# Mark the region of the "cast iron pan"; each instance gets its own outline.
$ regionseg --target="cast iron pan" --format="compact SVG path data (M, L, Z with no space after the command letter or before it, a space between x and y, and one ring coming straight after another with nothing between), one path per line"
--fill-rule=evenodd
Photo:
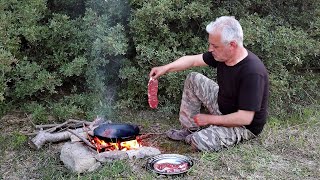
M135 139L138 134L139 136L139 133L140 131L138 126L130 124L124 123L106 123L100 125L96 128L94 130L94 136L98 137L98 138L107 142L115 142L129 140Z

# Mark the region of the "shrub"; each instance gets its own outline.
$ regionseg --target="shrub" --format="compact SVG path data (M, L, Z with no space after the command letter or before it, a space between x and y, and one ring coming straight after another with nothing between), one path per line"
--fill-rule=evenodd
M132 37L136 52L136 56L125 64L120 73L120 77L125 81L125 85L119 95L122 99L120 104L122 107L137 108L147 107L147 92L148 74L152 67L166 64L183 55L197 53L206 51L206 44L205 31L203 28L204 24L212 17L210 1L177 1L161 0L159 1L132 1L132 5L134 9L130 23ZM159 79L159 91L160 109L168 111L177 110L180 104L181 92L186 74L191 71L186 71L164 76Z
M127 7L127 2L103 1L99 2L100 6L94 6L95 1L87 0L76 1L44 0L36 0L16 1L12 0L0 2L0 19L3 24L0 30L0 57L2 74L0 78L0 85L5 90L0 90L1 110L3 114L8 110L7 105L14 104L17 108L21 107L34 115L36 121L40 120L44 114L53 113L60 118L64 118L77 115L87 116L92 111L105 111L109 102L105 99L109 90L108 86L117 78L117 74L127 48L127 40L125 33L124 26L114 18L122 19L125 23L126 16L122 15L114 8L116 4L123 8ZM94 103L73 103L86 101L90 98ZM66 99L73 99L71 103L65 103ZM27 106L31 100L33 105Z
M318 103L319 94L317 87L319 76L309 70L308 64L319 65L319 35L315 30L319 28L319 16L314 15L319 12L318 2L313 0L301 2L295 1L282 1L278 3L258 1L187 1L183 0L175 1L162 0L158 1L132 0L133 14L130 22L131 32L136 53L135 59L130 59L121 70L120 76L125 82L120 95L121 99L120 104L124 107L136 108L147 107L147 89L148 75L152 67L166 64L175 60L180 56L205 52L207 48L205 26L216 17L223 15L233 15L240 20L244 30L246 47L258 55L266 65L269 71L271 88L270 108L271 114L276 115L286 114L296 110L302 105L313 103ZM192 70L183 72L167 74L159 79L159 91L160 109L166 111L178 111L185 75ZM303 9L302 16L296 17L294 9ZM207 69L191 69L200 71L207 75L213 73ZM279 3L283 5L278 7Z

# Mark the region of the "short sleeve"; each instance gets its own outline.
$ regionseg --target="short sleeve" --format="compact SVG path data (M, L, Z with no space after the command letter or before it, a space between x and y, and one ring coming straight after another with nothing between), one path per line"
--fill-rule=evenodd
M217 67L217 62L212 55L212 53L210 52L205 52L207 53L203 53L203 59L206 64L213 67Z
M239 109L243 110L254 111L260 111L264 94L266 81L265 80L262 75L256 74L250 74L243 78L242 80L240 88L240 93L238 97L239 107Z

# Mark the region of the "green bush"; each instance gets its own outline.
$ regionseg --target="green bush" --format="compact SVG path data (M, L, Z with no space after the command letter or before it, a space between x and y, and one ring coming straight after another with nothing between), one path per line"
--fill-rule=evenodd
M207 51L207 34L204 28L209 22L222 15L234 15L242 24L245 35L245 45L262 59L269 71L271 88L270 111L273 115L287 114L299 110L301 106L312 104L318 105L320 94L318 90L320 65L319 56L320 2L316 0L299 1L295 0L240 1L228 0L224 1L162 0L157 1L137 0L126 1L116 0L72 0L68 1L58 0L28 0L22 1L11 0L0 2L0 71L0 116L14 108L20 108L33 115L35 122L40 123L46 122L45 116L52 114L61 119L78 116L91 119L98 115L103 116L111 116L115 107L143 109L148 108L147 91L148 75L152 67L166 64L184 55L200 53ZM195 68L190 70L166 75L159 79L159 89L160 111L178 111L185 77L191 71L199 71L215 80L215 75L210 68ZM117 100L117 107L113 104Z
M233 15L240 20L244 30L246 47L258 55L266 65L269 71L271 88L270 93L270 112L274 115L284 115L293 111L299 110L301 106L308 104L318 104L320 95L318 90L319 75L310 71L310 64L314 65L319 69L319 31L319 15L319 2L314 0L302 1L247 1L189 1L183 0L175 1L163 0L157 1L131 0L133 11L130 23L132 37L136 52L136 56L125 64L120 73L120 77L125 81L125 85L120 93L122 107L138 108L147 107L147 91L148 75L152 67L166 64L183 55L206 52L207 46L207 34L204 29L208 22L222 15ZM167 111L178 111L183 83L185 76L190 70L183 72L169 74L159 78L159 92L160 110ZM206 68L204 69L194 69L212 77L212 72ZM297 9L303 10L297 18Z
M316 78L310 82L309 80L312 74L300 72L299 71L303 66L305 60L312 54L318 54L317 42L313 39L309 37L307 33L299 28L295 28L288 26L280 26L274 23L271 17L260 18L258 15L249 15L245 18L241 19L241 22L244 28L246 35L245 45L251 49L261 57L267 67L270 74L270 103L271 111L276 114L285 114L295 109L302 108L298 105L304 105L307 103L316 103L310 100L306 96L307 91L313 91L317 89L313 84L320 80ZM320 95L314 94L314 98Z
M152 67L166 64L183 55L197 53L206 51L206 34L203 27L213 15L211 9L211 3L207 1L179 1L161 0L159 1L132 1L132 5L134 9L130 22L131 32L136 53L136 56L125 64L120 73L120 77L125 81L125 85L120 93L121 100L120 107L137 108L148 107L147 92L148 74ZM159 79L159 96L160 104L159 108L165 111L176 111L179 107L181 95L181 91L186 74L191 71L185 71L164 76Z
M121 13L114 8L118 5L123 9L128 7L127 2L107 1L99 1L100 6L95 6L95 1L87 0L76 1L44 0L31 0L21 1L12 0L0 2L0 19L2 23L0 29L0 54L1 66L0 85L1 115L9 110L8 105L13 104L17 108L21 107L34 115L35 121L40 122L44 115L54 113L59 119L79 115L86 117L97 112L103 114L110 109L110 103L107 97L109 90L109 84L113 83L118 77L118 70L124 58L128 43L123 23L126 22L127 13ZM92 99L93 103L85 103L88 99ZM67 99L74 99L66 104Z

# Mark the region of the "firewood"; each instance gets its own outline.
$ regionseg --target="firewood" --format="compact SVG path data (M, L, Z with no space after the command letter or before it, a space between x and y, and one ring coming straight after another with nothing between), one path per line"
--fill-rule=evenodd
M82 124L90 125L90 122L86 121L74 120L75 119L71 119L67 120L67 121L63 123L58 125L44 131L51 132L53 132L57 130L59 128L68 127L67 125L71 123L77 123L81 125Z
M50 128L60 125L58 124L46 124L44 125L36 125L35 128L38 129Z
M29 141L29 145L33 148L36 149L40 149L45 143L50 142L57 142L64 141L70 139L71 135L72 135L70 132L66 131L54 133L52 133L44 131L40 131L36 136ZM82 128L78 128L80 129L75 129L78 131L82 131Z
M37 135L29 141L29 145L33 148L36 149L40 149L45 143L50 142L58 142L68 140L75 136L85 143L90 147L96 150L96 147L91 144L87 139L79 134L79 133L83 133L85 127L86 134L89 138L89 135L93 134L93 129L99 125L106 122L103 118L97 118L92 122L81 120L70 119L63 123L59 124L57 124L37 125L36 128L41 130L31 133L27 133L21 132L29 136L33 135ZM74 130L70 130L69 128L75 128ZM57 130L62 131L60 132L56 132ZM47 129L43 130L45 129L43 128L49 128Z
M35 127L37 130L31 133L29 132L20 132L28 136L32 136L36 135L40 133L40 131L48 132L52 133L57 131L59 129L61 132L61 129L65 129L64 130L68 128L76 129L84 126L84 125L88 126L92 124L93 123L88 121L82 120L69 119L63 123L59 124L49 124L39 125L35 125Z
M96 149L96 147L92 145L89 141L80 135L73 131L69 129L67 129L67 131L73 134L79 138L80 139L86 144L90 147L94 149Z
M142 139L146 139L152 136L157 135L162 135L165 133L148 133L144 134L139 134L141 135L137 136L137 139L142 140Z

